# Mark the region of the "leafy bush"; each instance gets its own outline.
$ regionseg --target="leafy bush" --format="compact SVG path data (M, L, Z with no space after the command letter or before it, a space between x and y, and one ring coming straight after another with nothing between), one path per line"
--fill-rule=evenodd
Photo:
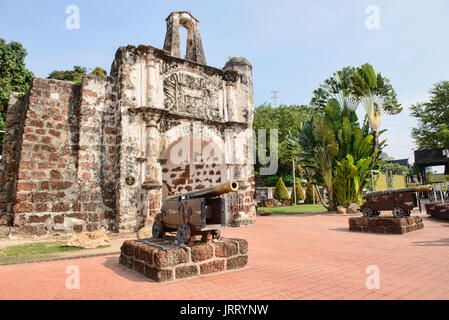
M274 193L274 198L279 201L286 200L290 199L289 198L289 194L287 189L282 178L279 178L277 182L276 187Z
M292 175L282 175L282 178L287 188L288 187L293 187L294 182L293 177Z

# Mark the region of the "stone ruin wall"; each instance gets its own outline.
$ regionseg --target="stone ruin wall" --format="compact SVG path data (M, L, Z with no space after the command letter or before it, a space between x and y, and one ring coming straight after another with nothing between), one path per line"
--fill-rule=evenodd
M13 98L8 109L7 133L3 153L0 191L2 223L16 227L9 231L14 235L42 235L58 233L91 231L101 229L115 231L115 206L114 201L116 173L117 167L115 157L117 141L116 116L113 108L105 108L105 104L112 95L105 96L106 78L96 77L85 77L81 84L62 81L34 78L29 92L23 101L17 101Z
M251 135L254 109L251 66L245 58L232 58L223 69L217 69L198 62L185 60L169 54L169 50L162 50L149 46L129 46L119 48L109 77L85 76L80 84L63 81L35 78L27 95L21 100L13 94L9 102L0 178L0 236L30 235L37 236L77 233L101 229L113 232L132 232L153 221L159 213L163 198L169 194L177 194L234 179L240 180L241 188L238 194L226 195L229 225L239 226L253 223L256 215L253 204L254 184L254 167L245 161L251 156L247 138ZM228 158L231 152L240 158L238 163L206 163L198 162L174 166L170 161L169 151L186 136L192 140L200 139L200 146L212 143ZM234 139L228 139L226 131L230 129L234 130Z

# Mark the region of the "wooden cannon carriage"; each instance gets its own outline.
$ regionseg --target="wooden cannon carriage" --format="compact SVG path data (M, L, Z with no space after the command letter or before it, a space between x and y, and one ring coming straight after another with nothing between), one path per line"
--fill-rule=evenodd
M366 202L361 207L364 217L374 217L380 215L380 211L392 210L394 217L400 218L406 216L410 216L412 210L418 206L418 199L416 194L419 192L427 192L432 190L432 186L429 185L423 186L408 188L374 192L370 192L366 194Z
M190 241L191 236L202 235L204 240L211 236L217 239L220 237L220 232L222 227L226 226L226 220L225 201L222 195L232 192L237 192L239 188L237 181L231 181L216 186L187 193L181 195L171 196L166 199L162 206L160 220L153 223L153 238L159 238L163 236L165 232L177 231L177 236L178 244L184 244Z

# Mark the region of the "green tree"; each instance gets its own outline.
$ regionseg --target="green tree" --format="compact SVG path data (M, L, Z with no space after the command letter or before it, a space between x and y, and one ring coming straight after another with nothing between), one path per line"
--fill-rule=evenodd
M355 70L350 79L351 85L349 90L354 97L361 103L365 110L372 132L374 138L373 142L373 157L379 150L379 140L381 120L384 113L393 114L397 114L401 112L402 108L400 104L398 104L396 93L388 79L383 77L369 64L365 64ZM374 156L371 164L371 170L374 165Z
M412 172L411 171L408 167L400 165L401 164L395 163L390 163L383 161L381 161L379 165L379 170L385 174L386 173L392 172L395 175L401 175L405 174L408 175Z
M417 103L411 107L411 115L418 119L418 127L412 129L412 136L417 146L421 149L446 148L449 147L449 81L442 81L438 83L429 91L430 97L429 101L422 103Z
M316 109L324 109L329 99L336 99L342 108L355 111L361 103L366 113L366 118L372 131L371 132L374 138L373 149L374 157L379 150L379 145L380 125L382 117L385 113L392 115L399 114L402 110L402 106L398 104L396 92L392 86L390 80L374 69L371 65L367 63L358 68L346 67L339 71L335 72L333 76L328 79L315 91L311 103ZM372 170L375 158L373 157L371 165Z
M107 76L107 71L105 69L98 67L96 67L91 73L92 75L101 76Z
M82 81L82 79L84 75L88 74L88 72L87 68L79 66L73 66L74 70L55 71L51 72L48 78L51 79L70 81L77 83L83 82ZM107 74L106 70L103 69L99 67L97 67L89 74L100 76L106 76Z
M313 97L310 104L316 109L323 109L326 105L327 101L333 98L337 100L342 107L345 106L352 111L356 111L361 102L366 107L373 110L373 106L361 101L360 98L364 96L372 99L376 96L381 97L383 101L382 106L384 111L389 114L399 114L402 110L397 101L397 95L388 78L384 77L379 73L368 63L358 68L350 67L345 67L341 70L336 72L329 78L324 81L313 93Z
M282 141L288 136L288 132L299 124L310 119L310 111L308 106L301 105L281 105L275 108L268 104L264 104L256 107L253 127L255 130L262 129L279 129L279 140Z
M50 73L48 78L51 79L70 81L74 82L79 83L82 81L82 77L87 73L87 69L83 67L78 66L74 66L74 69L72 70L58 71L54 71Z
M288 146L281 142L288 140L289 130L295 129L300 124L310 119L312 114L312 109L308 106L300 105L282 105L276 108L271 107L269 104L264 104L256 107L253 128L258 136L259 129L267 129L267 140L266 153L267 155L270 148L270 129L278 129L278 140L280 142L278 150L279 162L278 175L292 174L292 164L290 154L285 150ZM256 172L259 171L260 164L258 161L255 165Z
M274 193L274 198L279 201L286 200L290 199L288 191L281 177L279 179L276 185Z
M330 210L335 211L338 205L345 205L350 202L360 203L362 199L363 187L363 182L368 178L373 157L376 165L381 153L373 154L373 137L366 126L360 127L355 111L346 107L342 108L336 98L328 100L325 107L315 113L312 119L290 134L291 143L297 143L301 148L298 158L301 165L312 173L310 180L324 186L329 198L329 203L324 205ZM382 151L385 141L379 144L379 150Z
M0 147L2 147L4 136L3 132L5 128L6 109L8 104L10 92L19 92L22 98L29 89L33 76L34 76L32 72L26 69L24 60L27 55L26 49L18 42L12 42L8 43L3 39L0 38L0 106L1 110L0 129L1 133Z
M354 67L344 67L343 69L334 73L331 77L327 79L320 85L318 89L314 90L313 95L311 102L311 106L318 110L324 109L328 101L333 98L337 100L341 106L347 105L353 112L357 109L359 102L352 96L350 92L351 82L351 77L356 70Z

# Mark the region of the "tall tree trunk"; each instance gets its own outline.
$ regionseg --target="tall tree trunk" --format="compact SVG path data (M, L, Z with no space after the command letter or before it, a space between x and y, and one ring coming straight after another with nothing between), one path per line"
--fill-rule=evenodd
M368 180L372 170L373 170L377 155L379 147L379 133L376 131L372 130L373 140L373 145L372 160L370 166L370 172L365 178L362 182L360 189L361 190L363 190Z

